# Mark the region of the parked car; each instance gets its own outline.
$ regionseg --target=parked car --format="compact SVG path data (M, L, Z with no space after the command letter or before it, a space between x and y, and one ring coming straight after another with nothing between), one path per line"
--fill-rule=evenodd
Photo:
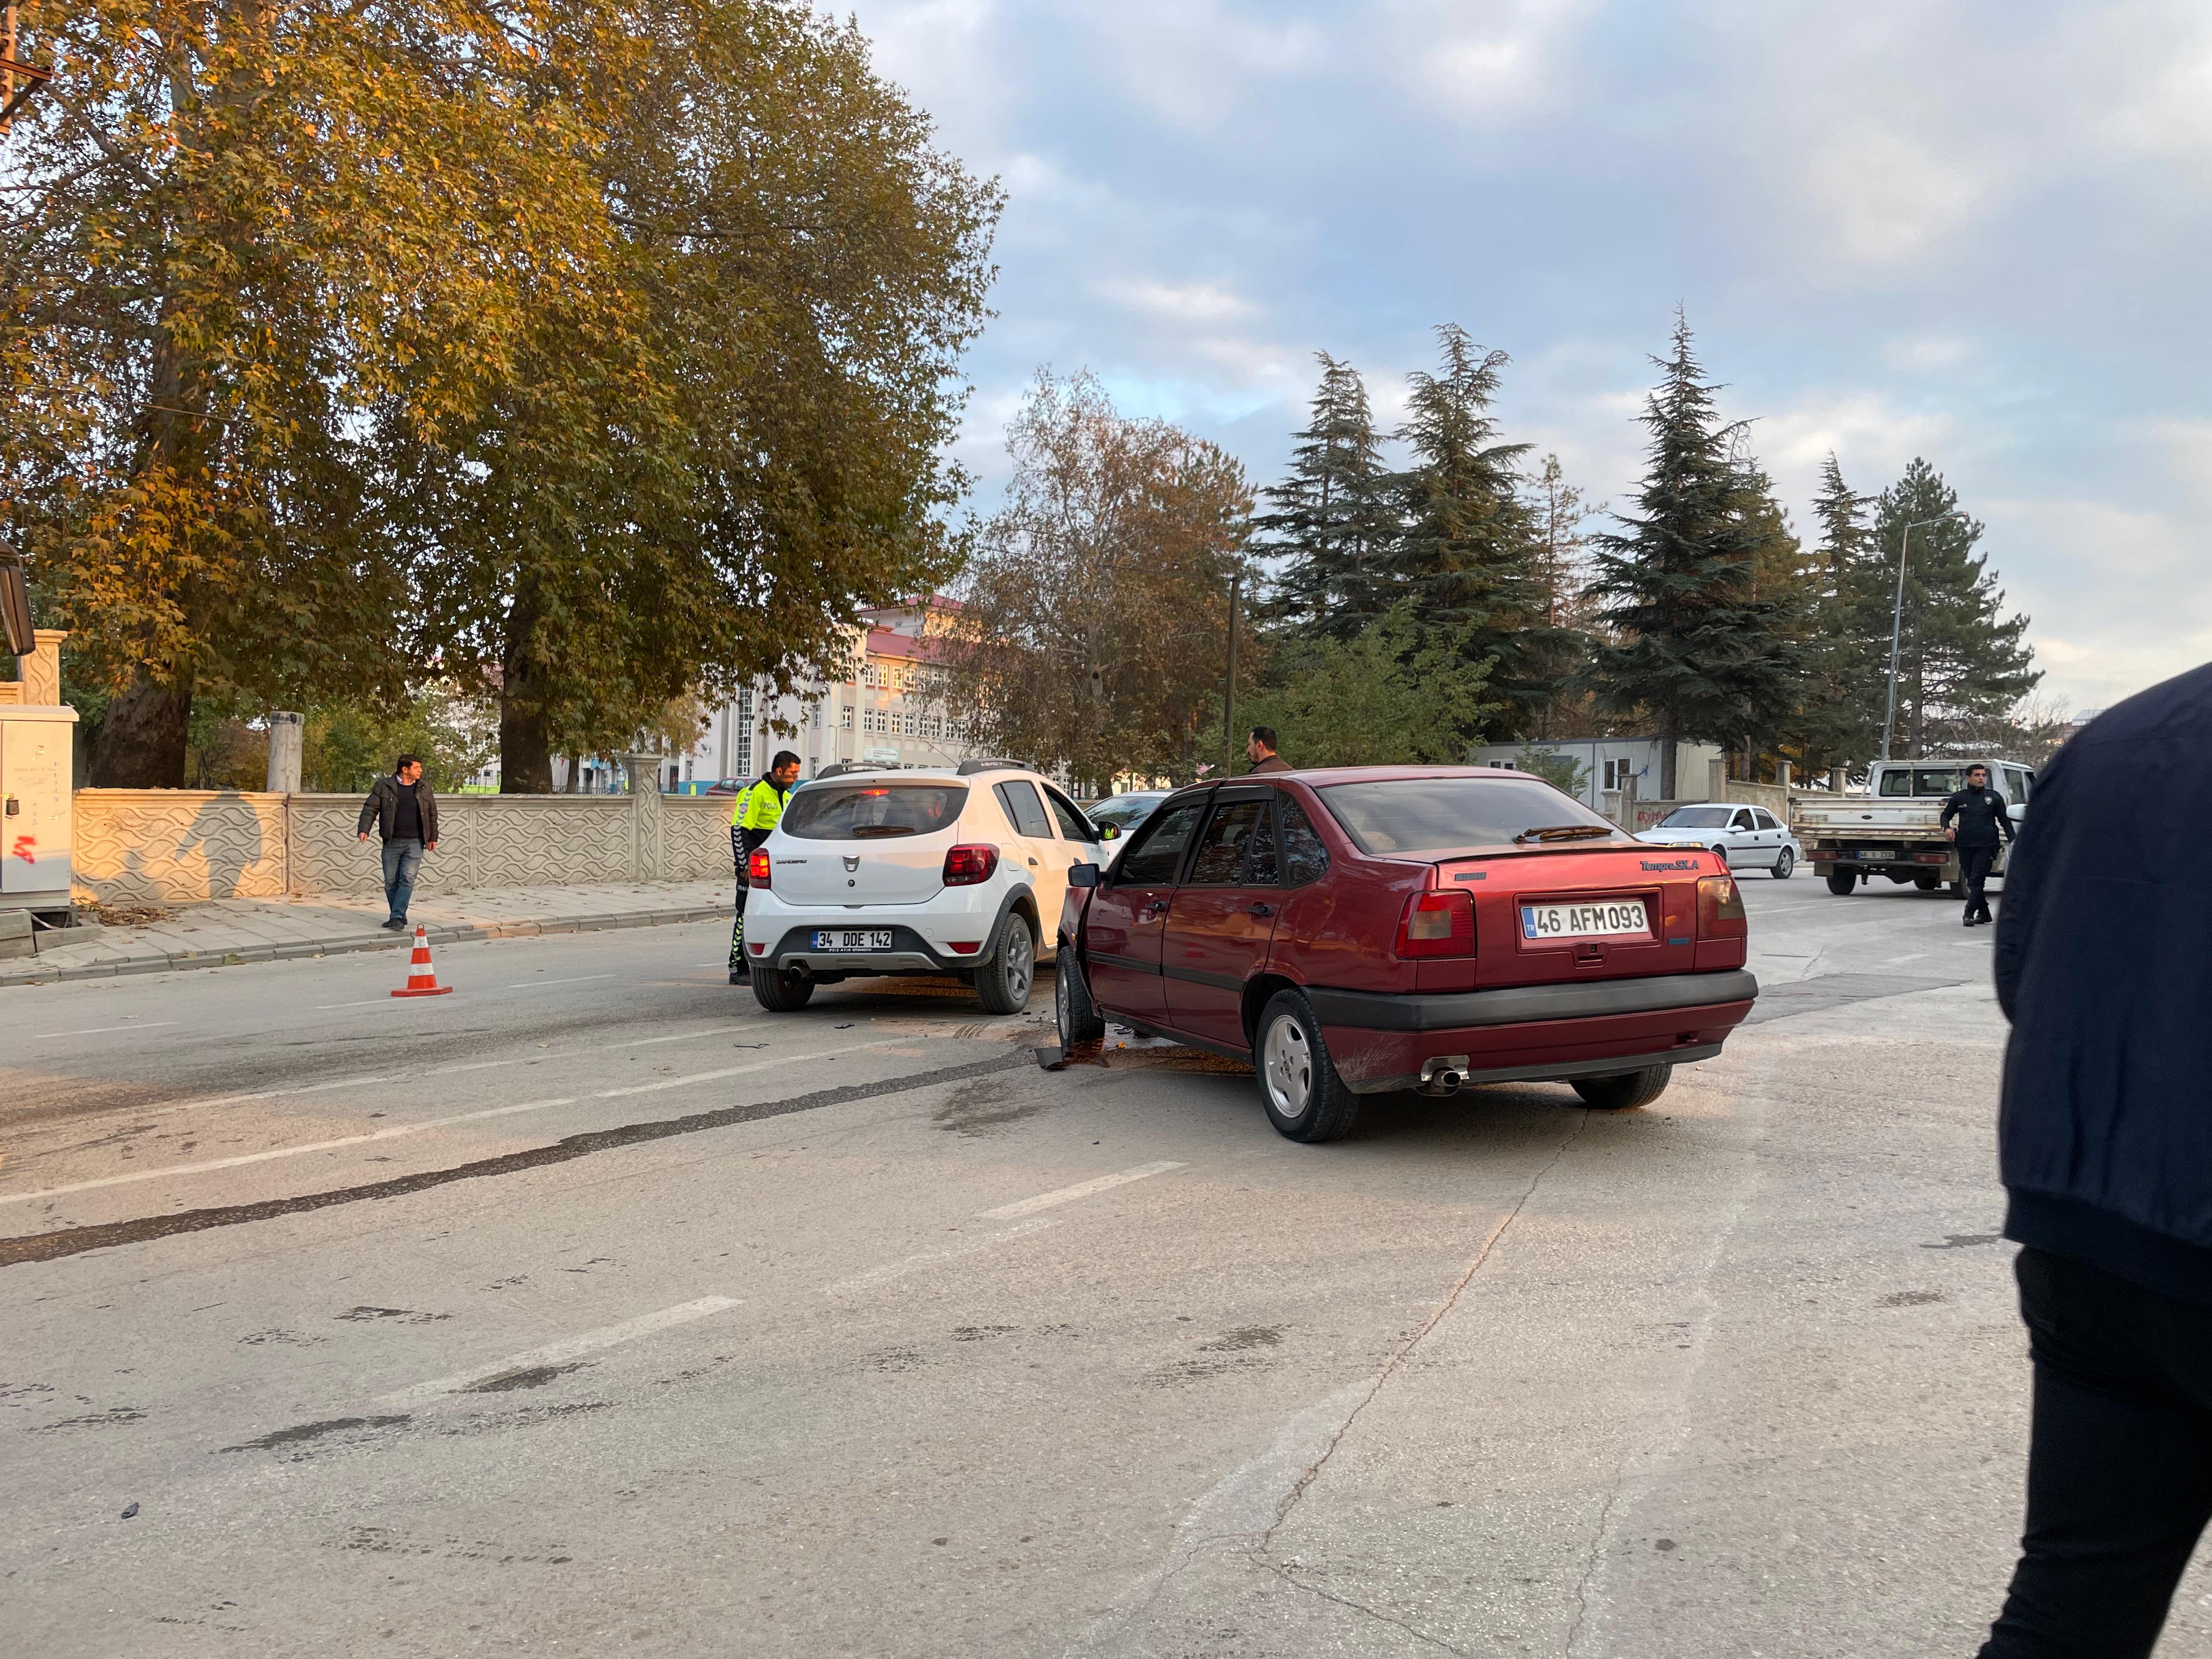
M1364 1095L1409 1089L1447 1095L1470 1083L1565 1079L1590 1107L1618 1110L1656 1100L1678 1064L1717 1055L1755 998L1742 900L1724 865L1702 847L1674 854L1641 844L1543 780L1505 769L1438 767L1305 771L1194 787L1174 793L1136 831L1110 869L1075 868L1059 924L1055 1006L1063 1047L1097 1040L1106 1020L1254 1063L1263 1107L1276 1130L1297 1141L1328 1141L1350 1130Z
M1680 805L1652 828L1638 833L1636 839L1649 845L1672 847L1703 847L1723 858L1732 869L1766 869L1775 879L1788 879L1803 856L1803 850L1787 826L1765 808L1721 802Z
M776 828L747 861L746 948L751 989L763 1008L781 1012L805 1006L817 986L867 975L941 975L972 981L986 1011L1011 1014L1026 1006L1038 961L1051 959L1071 866L1096 866L1103 851L1098 829L1046 777L1012 764L969 760L955 769L860 770L816 781L790 798Z
M1101 864L1109 864L1131 833L1146 820L1172 792L1163 788L1125 792L1082 805L1085 813L1103 835L1104 856Z

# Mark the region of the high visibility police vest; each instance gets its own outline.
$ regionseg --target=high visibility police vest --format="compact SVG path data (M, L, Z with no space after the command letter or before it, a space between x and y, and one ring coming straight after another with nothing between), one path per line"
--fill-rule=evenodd
M773 830L780 820L788 791L777 787L765 776L737 796L730 822L733 829L766 832Z

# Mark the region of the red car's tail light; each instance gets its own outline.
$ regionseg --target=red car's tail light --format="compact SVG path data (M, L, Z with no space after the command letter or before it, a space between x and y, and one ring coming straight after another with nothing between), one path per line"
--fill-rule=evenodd
M975 884L987 881L995 873L1000 856L998 847L989 844L963 844L951 848L945 855L941 880L945 886Z
M770 855L765 848L755 849L749 856L747 870L748 886L756 889L769 889L771 885L771 865Z
M1398 956L1407 958L1468 957L1476 952L1473 896L1463 890L1427 891L1415 894L1409 901L1401 923L1397 945Z
M1738 888L1732 876L1721 875L1700 878L1698 884L1698 935L1705 939L1747 936L1747 913Z

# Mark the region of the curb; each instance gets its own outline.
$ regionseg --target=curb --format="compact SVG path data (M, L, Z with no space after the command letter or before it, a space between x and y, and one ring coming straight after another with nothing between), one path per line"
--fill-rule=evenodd
M410 948L413 930L404 933L336 936L330 939L250 945L227 951L155 952L69 967L0 970L0 988L78 981ZM730 918L734 906L722 905L608 915L592 915L480 925L425 925L433 945L502 939L670 925Z

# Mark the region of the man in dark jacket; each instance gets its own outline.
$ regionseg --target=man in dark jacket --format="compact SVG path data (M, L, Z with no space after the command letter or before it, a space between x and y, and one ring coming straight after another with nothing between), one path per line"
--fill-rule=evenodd
M1987 925L1991 920L1984 885L1998 854L2000 833L2008 843L2017 837L2005 796L1989 787L1989 769L1978 763L1968 769L1966 787L1947 798L1940 819L1947 837L1958 847L1966 896L1964 925Z
M389 919L380 926L386 931L400 931L407 926L407 910L416 874L426 850L435 850L438 836L437 803L430 786L422 780L422 767L417 757L403 753L397 759L394 774L379 779L372 787L357 823L358 840L365 844L372 820L382 842L382 865Z
M1248 757L1252 763L1249 769L1253 775L1289 771L1295 769L1276 752L1278 738L1274 729L1268 726L1255 726L1251 729L1248 741Z
M2001 1170L2009 1199L2005 1234L2022 1245L2015 1267L2035 1370L2023 1553L1983 1659L2142 1658L2154 1645L2174 1587L2212 1511L2212 1107L2208 1107L2203 1027L2212 1004L2212 885L2203 877L2202 827L2212 811L2212 779L2193 760L2212 751L2212 665L2166 682L2112 708L2071 740L2039 776L2033 812L2014 851L1995 947L1997 1000L2011 1021L1999 1126Z

